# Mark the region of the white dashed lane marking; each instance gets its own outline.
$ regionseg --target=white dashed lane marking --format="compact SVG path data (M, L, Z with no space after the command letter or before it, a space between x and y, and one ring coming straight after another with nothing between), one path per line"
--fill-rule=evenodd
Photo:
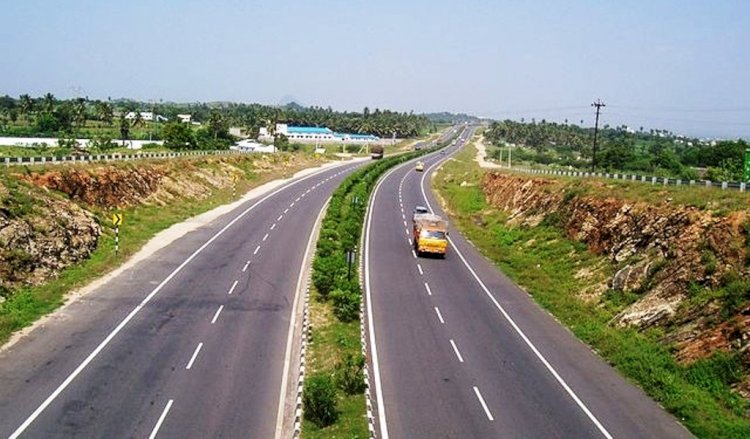
M429 284L425 282L424 285L426 290L428 294L429 295L431 296L432 294Z
M275 223L271 225L270 230L274 230L275 226L276 228L276 223Z
M229 291L228 290L228 295L231 295L238 284L238 282L239 281L235 280L232 285Z
M242 270L242 272L246 272L246 271L250 264L250 261L247 261L245 265Z
M202 348L203 344L201 341L197 346L194 352L186 366L186 370L190 370L194 363L199 353Z
M254 251L253 254L256 255L259 251L260 249L260 245L258 245Z
M456 344L453 339L450 339L450 344L451 344L456 355L459 361L459 362L463 363L464 362L463 358L460 353Z
M279 221L283 218L283 213L281 216L280 214L276 221L278 222Z
M152 431L150 435L149 434L149 439L153 439L157 437L156 436L162 424L171 408L173 401L171 398L166 405L162 413Z
M479 390L475 385L473 389L481 405L484 410L487 417L490 421L494 421L494 419Z
M266 241L269 235L270 234L266 233L263 238L263 239L261 240Z
M420 275L424 275L423 270L421 266L421 264L417 264L418 272L419 270Z
M212 320L211 319L211 324L215 324L220 314L224 307L224 305L221 305L216 312Z
M445 324L445 322L438 307L433 308L435 309L436 313L441 324Z

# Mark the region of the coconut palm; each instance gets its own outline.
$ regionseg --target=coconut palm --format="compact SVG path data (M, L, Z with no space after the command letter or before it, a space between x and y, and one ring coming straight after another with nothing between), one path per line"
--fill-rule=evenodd
M34 102L28 94L24 94L19 97L20 103L20 111L23 117L27 120L29 119L29 115L33 112Z
M54 110L54 108L56 100L53 94L51 93L46 93L42 99L42 108L43 112L48 113L52 113Z

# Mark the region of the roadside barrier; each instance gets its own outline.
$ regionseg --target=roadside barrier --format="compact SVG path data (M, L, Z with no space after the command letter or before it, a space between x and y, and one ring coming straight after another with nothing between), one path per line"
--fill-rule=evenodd
M544 169L536 169L521 167L512 167L509 171L540 175L545 175L564 176L578 178L601 178L617 180L626 180L654 185L693 186L716 187L724 190L731 189L745 192L747 188L747 182L719 182L707 180L686 180L664 177L648 176L636 174L618 173L595 173L579 171L568 171ZM506 168L498 168L506 171L510 169Z
M244 152L229 150L215 150L213 151L166 152L157 153L115 154L91 154L75 156L66 156L58 157L54 156L28 157L5 157L3 160L5 166L53 164L76 163L80 163L102 161L124 161L144 159L162 159L199 156L216 155L245 154Z

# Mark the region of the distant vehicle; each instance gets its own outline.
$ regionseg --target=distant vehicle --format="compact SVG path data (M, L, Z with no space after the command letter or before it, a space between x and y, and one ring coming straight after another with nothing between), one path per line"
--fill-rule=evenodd
M438 255L444 258L446 254L448 245L447 237L448 233L447 228L447 222L439 216L431 213L417 213L416 208L413 217L413 242L414 250L418 256L428 253Z
M414 150L421 150L423 145L422 143L417 143L416 145L415 143Z
M382 145L372 145L370 148L371 158L374 159L382 159L383 157L384 149Z
M428 209L426 207L417 205L419 206L416 206L413 212L412 221L414 222L416 219L418 215L428 214L430 213Z
M418 161L416 164L415 170L419 172L425 171L424 170L424 164L422 161Z

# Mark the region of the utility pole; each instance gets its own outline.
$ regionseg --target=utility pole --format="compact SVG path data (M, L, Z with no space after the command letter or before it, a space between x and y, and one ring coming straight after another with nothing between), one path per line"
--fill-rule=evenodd
M600 99L596 99L598 100L590 105L596 107L596 111L595 128L593 143L593 151L592 149L593 154L592 159L591 172L594 173L596 164L596 150L597 144L598 124L600 112L601 107L605 107L606 106Z

